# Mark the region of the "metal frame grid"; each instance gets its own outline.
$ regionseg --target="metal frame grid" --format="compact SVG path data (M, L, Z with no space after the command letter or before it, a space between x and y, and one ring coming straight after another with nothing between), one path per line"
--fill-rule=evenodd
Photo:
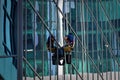
M68 79L72 80L74 75L76 80L95 80L93 79L102 80L119 80L119 65L120 67L119 60L119 55L120 49L119 51L120 46L119 35L120 32L119 27L119 20L118 18L116 22L115 20L117 15L119 19L119 10L120 4L119 0L117 0L113 1L113 6L117 5L116 7L116 11L108 14L112 8L110 2L111 1L104 0L106 1L106 5L101 1L103 0L94 0L88 1L80 0L71 1L73 0L67 0L63 1L63 9L65 9L67 4L68 13L64 13L60 8L58 5L59 1L51 0L47 1L41 0L40 1L34 0L18 0L17 5L18 10L17 13L17 45L17 55L4 56L0 56L0 58L17 57L17 69L17 78L18 80L22 80L24 74L24 80L28 80L27 73L28 66L33 73L33 79L35 80L40 79L38 80L43 80L47 79L51 80L55 79L59 80L63 79L64 80L68 80ZM59 66L54 67L55 74L53 76L52 71L51 57L48 61L46 55L48 53L45 47L45 42L48 34L54 35L55 32L57 38L57 29L59 29L54 26L59 26L58 21L59 23L59 14L61 14L63 18L63 22L64 30L63 35L67 34L68 32L72 32L74 35L76 39L75 49L73 50L72 54L74 62L68 65L65 64L63 67L63 73L62 78L59 74ZM27 34L32 33L33 39L33 56L31 56L31 60L33 60L33 64L31 64L29 59L28 54L32 54L27 51L28 50L29 44L27 40L29 38ZM44 43L37 45L40 47L36 47L36 36L38 32L39 34L39 39L42 41L39 43ZM37 67L37 63L38 59L42 65L38 66L42 68L41 73L42 74L38 73ZM3 8L10 21L12 22L12 21L7 11L5 6L3 6ZM29 21L28 17L32 17L31 20L32 29L29 29ZM11 54L12 54L7 47L7 46L4 42L3 45L7 51ZM72 12L71 6L73 7L72 1L75 5L74 14ZM61 47L57 39L55 40L57 47ZM28 10L30 10L31 14L31 16L28 15ZM113 19L111 21L111 15L113 15ZM54 21L53 17L56 18L57 21ZM47 76L45 70L47 66ZM73 25L72 21L75 21L75 24ZM109 7L108 11L105 7ZM48 14L47 10L48 8L48 10L50 14ZM37 55L41 53L40 57ZM72 16L76 17L75 18L74 20ZM101 11L101 13L100 13L96 11ZM23 19L23 13L25 17ZM41 50L37 51L37 48ZM53 16L53 14L54 10L55 12ZM23 37L23 33L24 35L26 37ZM23 38L24 40L26 42L23 42ZM46 62L50 64L45 64ZM48 21L45 19L48 18ZM93 4L94 2L94 5L90 5ZM105 67L106 69L103 68Z

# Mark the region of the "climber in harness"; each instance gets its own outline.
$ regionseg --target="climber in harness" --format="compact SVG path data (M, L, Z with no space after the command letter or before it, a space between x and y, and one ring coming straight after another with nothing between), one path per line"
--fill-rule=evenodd
M55 37L51 35L48 37L46 45L47 45L47 50L48 48L49 52L53 53L52 57L52 61L53 65L58 65L56 64L63 65L65 64L65 59L67 64L71 64L71 51L73 50L74 46L75 43L73 34L71 33L70 33L64 37L64 39L66 43L65 45L59 48L59 47L54 46L55 38ZM60 62L60 60L63 60L63 63ZM66 54L67 55L64 54L65 52Z

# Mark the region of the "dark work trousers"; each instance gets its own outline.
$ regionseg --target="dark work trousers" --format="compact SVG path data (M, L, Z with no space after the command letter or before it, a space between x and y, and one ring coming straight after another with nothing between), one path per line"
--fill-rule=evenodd
M64 47L58 48L55 50L55 54L53 54L52 59L53 66L54 65L58 65L56 64L63 65L65 64L65 58L66 60L67 65L68 64L71 64L71 54L67 53L69 54L66 54L66 58L64 57L65 56L64 52L64 48L62 48ZM63 60L63 63L60 63L60 60Z

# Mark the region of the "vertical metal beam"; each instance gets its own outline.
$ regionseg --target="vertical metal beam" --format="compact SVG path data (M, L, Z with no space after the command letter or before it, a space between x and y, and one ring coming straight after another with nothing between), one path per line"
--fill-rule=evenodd
M108 57L109 53L107 47L105 50L106 56L106 60L105 58L106 62L106 78L104 79L108 80L108 68L109 68L108 64L108 60L109 58ZM106 27L105 28L106 31L109 29L107 22L105 24ZM105 33L106 37L108 35L109 36L107 33L107 32ZM103 53L103 48L102 51ZM108 4L108 6L109 6L109 5Z
M34 22L32 22L33 28L33 39L34 43L33 41L34 47L33 46L34 51L33 49L34 58L33 56L34 68L35 72L36 70L36 36L35 38L36 34L35 36L36 32L36 27L37 29L36 22L36 14L33 12L32 16L33 15L32 21ZM36 0L33 0L33 4L35 9L36 9ZM37 74L33 73L34 77L34 80L36 80L36 77L35 79L36 75Z
M117 41L117 57L119 57L119 53L120 49L119 51L120 47L119 49L120 46L119 43L120 45L119 40L118 38ZM117 6L118 5L116 9L116 16L120 15L119 14L119 10L118 12L119 6L118 0L116 2ZM118 74L117 72L118 78L117 76L118 80L120 80L119 77L120 79L119 74L120 76L119 72L119 68L120 69L118 65L117 70L118 68ZM119 20L117 20L117 30L119 27ZM118 30L118 32L119 32L119 31Z
M84 16L85 18L84 13L84 4L83 0L81 0L80 3L81 3L80 8L80 15L81 19L80 17L81 27L81 31L83 35L81 35L82 37L82 46L83 44L84 48L82 48L82 52L85 54L82 54L82 78L84 75L84 71L86 67L85 65L86 63L86 55L85 57L86 53L86 42L85 35L86 37L85 32L86 32L85 29L85 20Z
M71 25L71 0L67 0L69 1L69 21ZM70 68L70 80L72 80L72 65L70 63L68 66L68 71ZM70 33L70 28L69 31Z
M66 28L66 24L64 18L63 20L63 27L64 25L63 30L63 34L65 35L67 31ZM63 67L63 80L67 79L65 78L66 70L66 63ZM65 8L66 8L65 4L66 0L64 0L63 3L63 12L65 12ZM66 57L65 58L65 64L66 62ZM66 55L65 53L64 56L66 56Z
M25 43L24 41L25 45L24 43L25 47L24 57L27 59L27 4L25 4L25 11L24 10L25 16L25 25L24 23L25 29ZM27 80L26 76L28 75L26 73L27 69L27 65L28 64L24 63L24 72L25 80ZM25 3L27 3L27 1L25 0Z
M93 45L92 46L91 44L92 50L91 52L93 53L91 53L92 55L93 62L94 60L95 62L94 58L94 44L92 43L94 43L93 33L92 35L91 33L92 37L91 36L92 40L91 38L92 41L91 42ZM96 80L94 78L95 75L94 74L95 70L93 64L92 65L92 70L93 68L92 72L93 70L92 76L92 80ZM93 31L94 22L93 17L91 21L92 22L91 25L92 29L92 33ZM93 8L93 6L91 9L92 12ZM97 64L96 67L98 67ZM92 1L91 2L92 4ZM99 68L98 69L99 71Z
M87 40L86 49L87 47L87 54L89 54L89 49L88 51L89 45L89 37L88 33L89 29L88 26L89 28L89 23L87 21L86 25L87 27L86 28ZM89 80L89 73L90 69L89 71L90 66L89 68L89 63L90 63L88 58L88 56L86 60L87 66L87 80ZM88 12L88 8L86 11L87 14L88 13L87 15L86 16L87 19L85 20L88 20L89 13ZM88 2L88 0L86 1ZM87 3L87 4L88 4L89 3ZM85 7L85 9L86 9L86 8Z
M44 46L42 49L42 80L44 80L44 62L45 64L44 57L44 53L45 55L44 50ZM42 16L44 20L45 17L44 13L45 15L44 11L45 9L44 4L44 0L42 0ZM45 29L44 31L45 27L44 29L44 24L42 24L42 31L41 35L44 35L45 31L44 33ZM42 36L43 38L42 39L42 43L44 43L44 36Z
M56 31L56 36L58 41L58 34L59 34L58 31L58 12L56 8L56 15L57 13L56 21L57 19L56 23L57 21L56 26L57 26ZM57 64L56 68L57 80L59 80L58 77L59 79L58 69L59 69ZM57 63L58 61L58 50L57 52ZM57 3L58 6L58 0L56 1ZM59 43L60 42L58 42L58 43Z
M48 15L47 13L48 17L48 25L50 28L50 32L52 28L52 4L51 0L49 0L47 7L48 5L48 13L47 11ZM49 68L48 66L49 72L49 80L51 80L52 76L51 78L52 72L51 74L52 68L51 59L53 58L51 57L52 55L48 53L48 57L49 55L48 59L49 63L48 61L49 65ZM43 25L43 27L44 27L44 26Z
M76 10L76 17L75 15L76 19L76 33L78 30L78 13L77 15L78 11L78 4L77 0L75 0L75 2L76 6L75 4ZM77 52L75 55L76 60L76 64L75 65L78 70L79 68L79 57L78 59L79 54ZM75 41L76 46L75 47L75 51L79 52L78 51L78 40ZM78 75L76 71L76 80L78 80Z
M58 24L57 28L58 32L57 30L57 35L58 41L61 46L63 46L63 30L62 21L62 17L63 17L59 10L57 8L58 18ZM58 75L63 75L63 66L58 66ZM58 6L61 10L62 12L63 6L63 0L58 0L58 5L57 3Z
M22 80L23 74L22 64L23 58L22 59L23 55L23 21L22 23L23 19L23 7L22 3L23 1L22 0L18 0L17 11L17 56L18 54L17 63L17 80Z

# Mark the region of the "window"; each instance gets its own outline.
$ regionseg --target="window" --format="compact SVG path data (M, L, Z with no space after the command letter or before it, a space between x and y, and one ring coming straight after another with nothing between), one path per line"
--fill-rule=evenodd
M4 29L3 27L4 31L4 42L3 40L4 46L4 50L7 56L8 55L16 55L16 35L17 37L16 32L17 27L16 29L17 23L16 19L17 15L16 17L17 9L17 4L16 0L11 0L13 1L8 0L10 1L5 0L4 3L3 7L4 13L4 27L3 25ZM14 58L16 57L13 57L13 63L16 67L17 66L16 62L18 61ZM7 4L8 3L10 4Z

